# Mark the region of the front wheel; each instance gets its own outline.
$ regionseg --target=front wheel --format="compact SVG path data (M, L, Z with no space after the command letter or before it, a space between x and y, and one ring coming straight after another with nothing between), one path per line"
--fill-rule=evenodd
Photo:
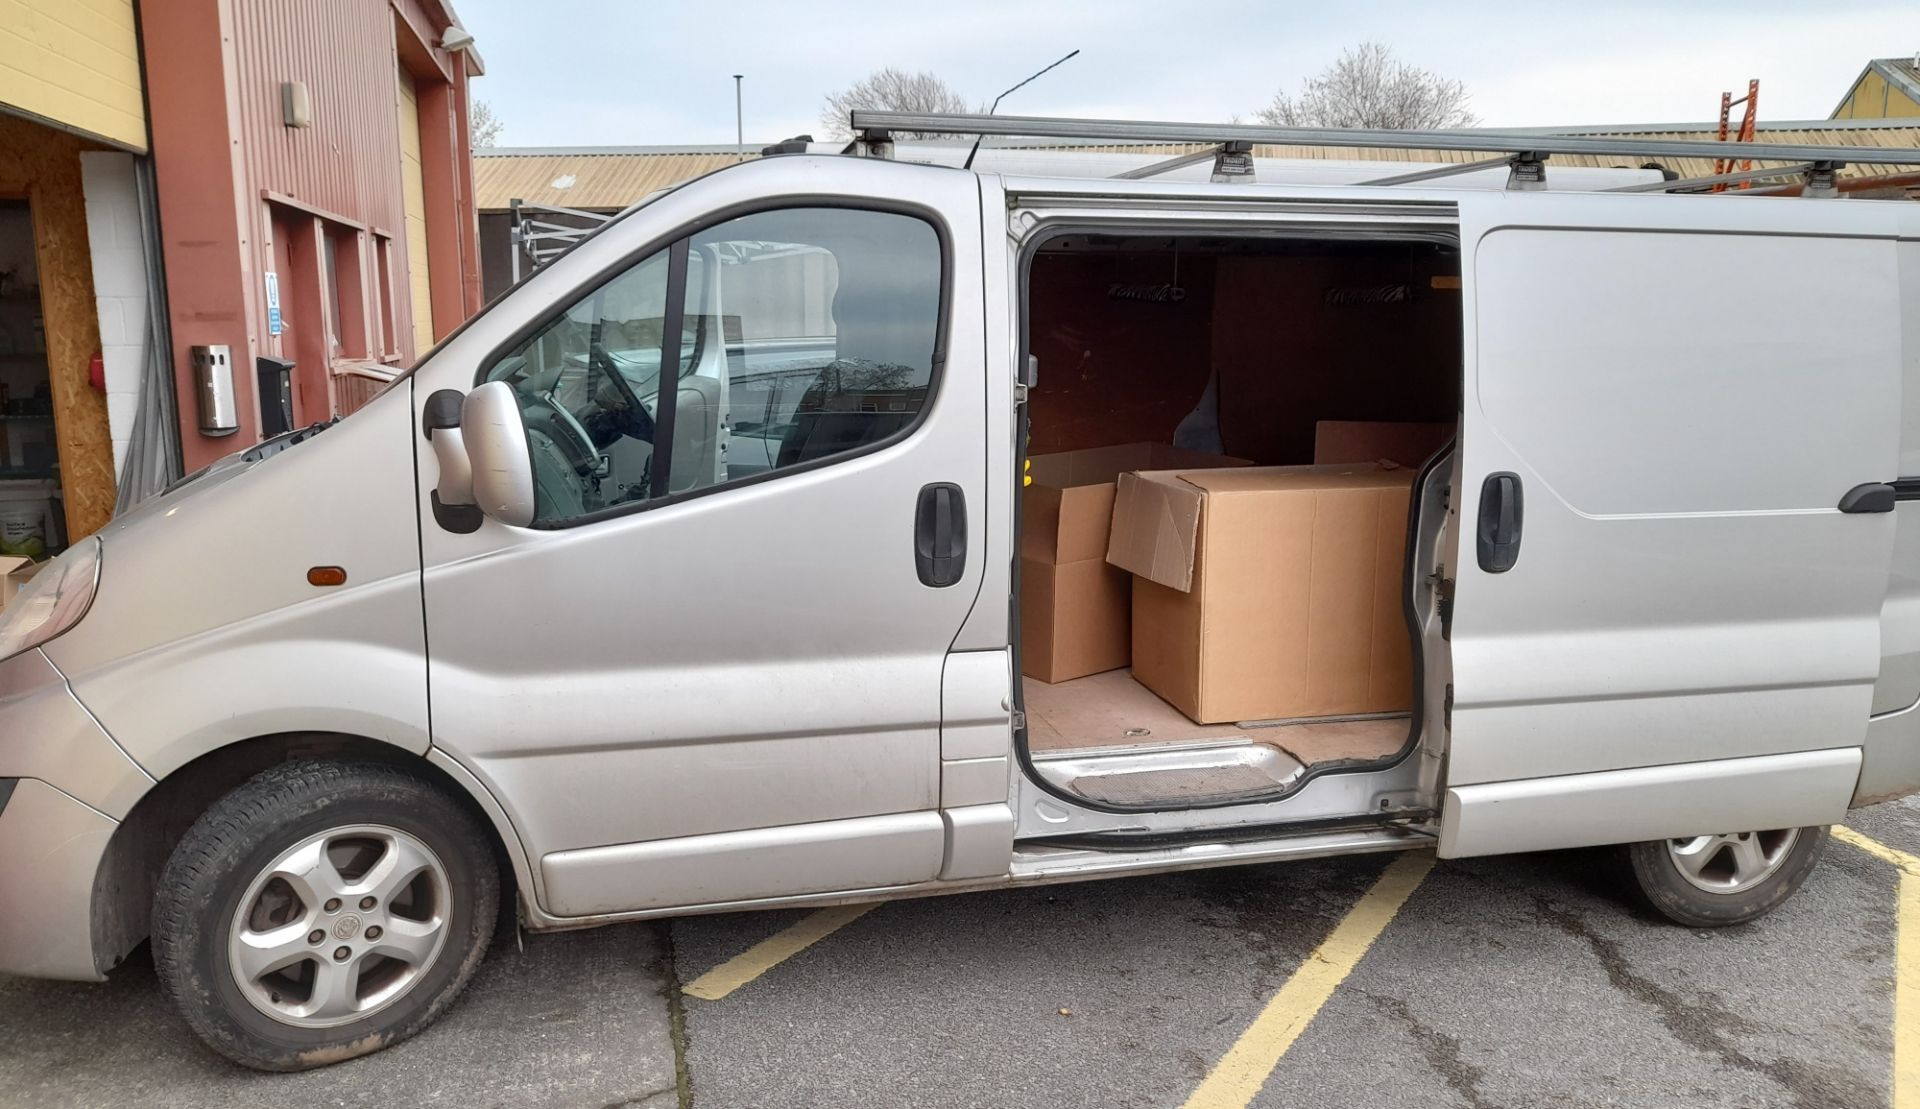
M302 760L268 769L220 800L191 827L164 867L155 903L152 946L159 982L197 1034L215 1050L244 1066L273 1071L302 1070L363 1055L404 1039L428 1025L465 985L484 954L496 920L500 884L489 840L469 810L421 778L392 766Z
M1697 836L1635 843L1626 848L1629 866L1638 889L1657 912L1678 923L1692 927L1715 927L1745 923L1774 910L1801 886L1814 867L1829 835L1825 826Z

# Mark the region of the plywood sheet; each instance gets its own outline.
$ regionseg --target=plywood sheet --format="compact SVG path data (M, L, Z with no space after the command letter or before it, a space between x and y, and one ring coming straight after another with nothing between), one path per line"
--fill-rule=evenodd
M31 211L59 462L69 540L98 531L111 517L117 493L105 396L88 381L90 360L100 346L81 179L79 152L105 148L61 131L0 114L0 195L27 198Z
M1307 766L1328 762L1382 758L1401 750L1410 724L1407 717L1331 721L1248 728L1236 724L1198 725L1133 679L1129 670L1118 670L1052 685L1027 678L1022 685L1032 751L1043 752L1134 744L1225 739L1244 737L1280 748Z

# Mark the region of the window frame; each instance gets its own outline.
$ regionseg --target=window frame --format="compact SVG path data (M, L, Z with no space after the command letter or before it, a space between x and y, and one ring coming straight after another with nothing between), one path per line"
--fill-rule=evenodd
M662 488L670 475L674 411L679 391L664 388L668 337L678 340L684 327L685 284L691 240L697 235L732 220L761 213L817 208L863 211L916 218L930 227L937 242L940 268L937 311L925 401L909 423L888 436L862 446L784 468L633 502L607 506L562 520L536 520L526 525L527 530L556 531L597 523L835 465L891 448L918 433L943 390L951 323L954 261L951 229L938 209L926 205L882 198L798 195L756 199L710 211L646 242L556 296L552 307L515 331L489 351L474 372L473 387L485 382L488 371L568 313L572 308L658 253L669 252L667 301L663 315L661 392L654 418L656 440L666 437L665 465L653 476L654 489ZM676 341L674 366L680 365Z

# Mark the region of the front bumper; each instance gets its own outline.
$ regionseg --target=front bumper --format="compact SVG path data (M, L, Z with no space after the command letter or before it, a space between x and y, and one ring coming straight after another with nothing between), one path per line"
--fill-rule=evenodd
M104 977L93 956L91 908L94 879L117 823L41 780L19 778L0 816L0 974L98 981Z
M91 980L103 977L93 954L92 893L102 858L117 825L154 783L112 740L73 695L64 678L39 649L0 662L0 780L15 783L0 813L0 973Z

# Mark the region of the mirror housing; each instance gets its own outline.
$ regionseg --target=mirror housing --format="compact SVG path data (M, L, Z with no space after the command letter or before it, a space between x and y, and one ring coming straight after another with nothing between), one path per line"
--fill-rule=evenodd
M504 524L525 527L535 518L534 478L526 431L513 387L502 381L489 381L468 392L461 409L460 430L470 465L473 497L481 512Z

